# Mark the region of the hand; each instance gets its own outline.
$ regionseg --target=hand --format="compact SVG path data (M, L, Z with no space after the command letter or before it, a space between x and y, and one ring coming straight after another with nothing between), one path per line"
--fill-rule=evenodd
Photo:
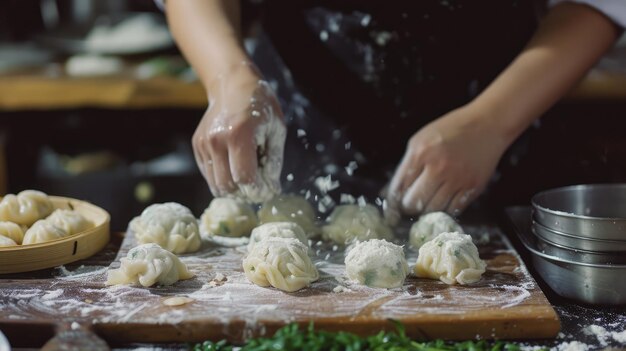
M199 169L207 181L212 192L216 197L232 195L241 197L250 202L262 202L280 192L280 173L282 169L283 154L286 131L280 106L272 90L267 83L260 78L248 64L243 64L227 74L219 75L209 88L209 107L198 126L193 136L192 141L195 156Z
M468 105L451 112L426 125L412 137L408 144L406 152L392 179L387 195L388 207L387 216L392 222L399 217L399 211L411 215L435 211L445 211L454 215L460 214L470 202L482 192L494 170L501 156L510 143L504 132L499 131L497 125L480 110Z

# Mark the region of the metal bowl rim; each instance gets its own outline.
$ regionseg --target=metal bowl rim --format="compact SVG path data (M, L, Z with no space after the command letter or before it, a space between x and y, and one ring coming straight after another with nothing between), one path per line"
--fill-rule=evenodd
M557 256L549 255L539 251L529 242L524 234L520 233L521 243L534 255L539 256L543 258L548 260L567 264L598 268L617 269L626 269L626 264L606 264L588 263L570 260L562 258Z
M574 239L581 240L596 242L609 243L622 244L626 245L626 240L615 240L603 239L591 238L563 232L553 229L542 224L534 218L532 218L532 227L536 226L542 229L557 235L563 236ZM578 251L586 251L582 250L576 249ZM588 251L592 253L597 251ZM597 252L603 252L602 250Z
M538 211L544 212L555 216L564 217L572 219L578 219L598 221L622 221L626 222L626 218L618 217L597 217L575 214L557 210L553 210L542 206L537 203L536 199L540 196L544 195L548 193L568 191L593 188L602 188L617 187L626 189L626 183L600 183L598 184L585 184L573 185L549 189L540 192L534 195L531 199L532 206Z
M536 233L534 226L531 230L533 234L537 239L546 243L559 249L571 251L577 253L600 256L612 255L614 253L610 252L598 251L593 251L582 249L573 248L568 246L556 243L549 239L547 239L540 235ZM558 257L557 255L553 257ZM575 262L577 261L572 261Z

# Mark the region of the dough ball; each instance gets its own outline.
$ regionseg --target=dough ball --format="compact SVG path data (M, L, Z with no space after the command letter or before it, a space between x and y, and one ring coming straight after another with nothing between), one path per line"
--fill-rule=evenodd
M322 227L322 236L324 240L330 240L341 245L348 244L353 241L364 241L372 239L385 239L390 240L394 237L392 230L383 219L378 209L372 205L368 204L364 206L350 204L337 206L327 219L328 224Z
M121 259L121 265L119 269L109 270L106 285L137 284L147 287L157 284L162 285L171 285L180 280L192 278L193 274L189 272L185 264L181 262L177 256L154 243L150 243L137 246L128 251L127 257Z
M56 209L51 215L46 218L46 221L52 223L53 225L62 229L70 235L73 235L85 231L94 227L94 224L78 212L70 210L62 209Z
M48 196L43 192L32 190L24 190L16 195L10 194L6 195L0 202L0 221L8 221L22 225L31 226L37 221L46 217L53 211L53 205Z
M0 247L17 246L18 244L12 239L11 238L0 235Z
M32 225L25 233L22 244L27 245L41 243L50 241L62 238L70 235L63 229L46 220L39 220Z
M319 273L314 265L308 255L308 248L297 239L289 238L268 238L257 243L243 261L243 267L245 274L250 281L257 285L265 287L270 285L283 291L292 292L308 286L319 278Z
M248 204L238 199L230 198L214 198L211 202L208 208L205 210L200 219L200 228L203 233L211 235L216 235L230 237L235 237L248 236L253 228L258 225L258 219L252 207Z
M485 272L486 264L480 259L477 248L472 241L471 236L454 232L440 233L433 239L421 246L415 269L416 276L425 278L438 279L449 285L458 284L465 285L479 281L482 274Z
M410 245L417 251L425 242L429 241L439 234L446 232L456 232L463 233L463 229L451 216L444 212L433 212L422 215L410 228L409 237Z
M291 238L296 239L306 246L308 247L308 240L302 228L295 223L289 222L270 222L262 225L252 230L252 231L248 245L248 252L251 252L254 246L259 242L273 237L284 238Z
M154 243L171 252L178 254L198 251L201 245L201 242L197 220L188 208L180 204L172 202L166 203L154 204L146 208L139 217L134 218L129 225L130 229L133 231L138 242L142 244L150 243Z
M309 237L313 237L318 234L319 230L316 225L315 216L315 211L309 202L301 196L291 194L276 196L270 200L263 203L258 213L259 219L261 224L272 222L292 222L299 225Z
M18 245L22 243L24 236L24 229L19 225L12 222L4 221L0 221L0 235L11 240Z
M350 279L359 283L370 287L385 288L394 288L402 286L406 277L410 271L402 247L389 242L385 240L375 239L370 240L358 243L349 251L345 259L346 273Z

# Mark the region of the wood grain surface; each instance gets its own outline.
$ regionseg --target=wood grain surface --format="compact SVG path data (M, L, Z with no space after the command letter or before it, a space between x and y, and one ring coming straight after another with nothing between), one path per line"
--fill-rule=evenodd
M372 334L384 329L393 329L390 318L404 323L410 336L422 339L522 339L555 337L559 330L558 317L512 247L496 227L475 227L468 230L478 241L481 256L489 265L480 282L469 286L449 286L438 281L409 277L402 288L389 290L368 288L350 283L344 276L343 249L322 243L313 243L312 255L322 277L309 288L293 293L285 293L275 289L258 287L247 281L241 267L241 261L246 249L241 247L226 247L206 242L198 253L180 256L196 277L168 287L141 288L124 286L107 288L104 284L108 263L115 267L119 265L118 261L135 243L132 235L127 235L123 241L117 257L112 261L115 250L111 245L97 256L82 262L81 266L63 267L41 274L0 276L0 331L20 325L73 325L91 329L110 343L195 341L226 338L236 342L255 335L265 335L290 322L308 324L312 320L318 329L351 331L361 334ZM167 306L162 302L173 296L187 296L193 301L179 306ZM407 250L410 265L415 263L416 253ZM338 292L337 285L344 291Z

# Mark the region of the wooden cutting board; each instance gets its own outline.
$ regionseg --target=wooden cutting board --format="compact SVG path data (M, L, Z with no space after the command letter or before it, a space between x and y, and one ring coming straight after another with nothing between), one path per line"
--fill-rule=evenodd
M70 271L61 267L56 277L50 279L0 278L0 328L31 323L89 328L109 342L163 342L215 340L225 338L235 342L251 336L268 334L290 322L308 323L312 320L318 329L351 331L360 334L374 334L382 329L393 330L390 318L406 324L408 336L421 339L522 339L555 337L560 327L558 317L508 241L498 229L493 227L473 227L468 230L479 243L480 256L489 264L480 282L470 286L449 286L438 281L409 277L402 288L389 290L369 288L352 284L344 278L344 250L322 243L313 243L313 256L322 278L309 288L293 293L285 293L275 289L255 286L246 279L240 266L246 247L225 247L207 243L199 253L180 256L196 277L168 287L146 288L122 286L109 288L104 285L107 267L85 261L85 266ZM127 235L112 266L119 266L119 261L135 243L132 235ZM181 306L166 306L163 301L174 296L185 296L194 300ZM410 265L415 263L417 253L407 250Z

